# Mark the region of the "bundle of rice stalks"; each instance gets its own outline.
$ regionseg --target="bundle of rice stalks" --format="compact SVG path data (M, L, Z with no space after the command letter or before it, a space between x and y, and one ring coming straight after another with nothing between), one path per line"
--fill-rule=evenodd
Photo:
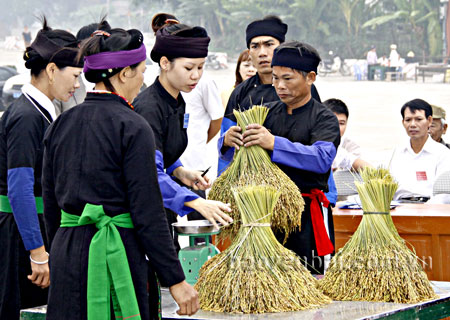
M416 255L406 246L405 242L399 235L395 227L390 214L390 205L398 185L386 169L365 168L361 173L363 182L355 182L360 197L364 213L360 224L354 234L345 245L332 259L324 278L319 283L319 287L330 297L335 300L368 301L374 301L404 303L414 303L435 298L436 296Z
M229 248L206 262L200 270L198 281L195 286L199 293L200 307L204 310L219 312L244 313L260 313L294 311L317 307L332 301L317 289L317 281L300 261L296 254L282 246L275 237L270 227L270 214L273 210L280 194L273 187L265 186L248 186L234 189L233 194L236 199L236 204L241 214L242 224L236 238Z
M230 215L235 222L229 226L223 229L218 239L233 238L237 233L240 227L240 218L235 203L231 188L250 185L268 185L277 188L281 193L280 199L273 212L271 224L274 231L280 231L284 233L286 239L289 233L301 227L301 217L304 207L304 201L298 188L292 180L275 164L271 160L268 152L258 145L248 147L242 147L235 152L234 160L222 175L216 179L207 198L231 204L232 212ZM262 125L266 118L269 108L262 106L254 106L245 112L234 111L238 124L242 129L243 134L247 125L256 123Z

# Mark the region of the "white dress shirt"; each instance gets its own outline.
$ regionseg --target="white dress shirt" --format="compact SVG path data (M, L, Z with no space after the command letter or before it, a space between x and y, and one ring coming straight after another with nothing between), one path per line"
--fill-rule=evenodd
M355 142L345 136L345 135L341 138L341 142L337 150L336 156L332 164L332 169L340 169L351 170L352 166L356 159L360 158L361 156L360 146Z
M427 141L420 152L416 154L411 147L409 138L399 147L394 150L389 166L390 172L399 184L399 186L394 198L396 200L405 197L432 197L433 185L437 177L442 173L450 170L450 150L443 145L435 141L428 135Z
M208 131L211 121L222 118L224 114L224 109L222 105L220 93L215 82L210 78L204 74L194 90L189 93L181 93L186 103L186 111L189 115L189 124L187 129L188 141L187 148L180 158L184 167L196 170L204 170L211 166L208 177L215 177L217 172L218 153L216 145L212 142L207 145Z
M374 65L378 63L377 58L378 60L377 56L376 52L375 52L371 50L367 53L367 61L368 65Z

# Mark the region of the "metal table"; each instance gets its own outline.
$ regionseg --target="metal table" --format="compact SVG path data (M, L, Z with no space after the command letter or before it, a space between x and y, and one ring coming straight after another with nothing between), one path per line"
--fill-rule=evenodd
M416 304L405 304L374 302L347 302L335 301L321 308L295 312L256 314L240 314L218 313L199 310L193 317L179 316L175 313L178 308L167 289L162 289L162 313L163 319L222 319L247 320L270 319L284 320L291 319L331 319L335 320L366 319L388 319L392 320L409 319L439 319L450 316L450 282L431 281L439 297L438 299Z
M295 312L256 314L234 314L209 312L200 310L193 317L181 316L177 315L178 306L171 296L168 289L162 288L162 313L163 319L223 319L246 320L273 319L279 320L296 319L312 319L316 320L321 319L346 320L357 319L388 319L392 320L413 319L439 319L450 316L450 282L431 281L436 292L439 296L438 299L416 304L379 303L377 302L339 302L335 301L321 308ZM46 306L27 309L21 312L21 320L45 320Z

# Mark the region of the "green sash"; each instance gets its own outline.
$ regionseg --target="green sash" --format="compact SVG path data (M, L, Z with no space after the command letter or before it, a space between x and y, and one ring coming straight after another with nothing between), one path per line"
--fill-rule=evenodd
M89 250L87 290L87 309L88 319L103 320L110 320L110 301L113 300L113 305L116 319L141 319L138 305L127 258L125 249L121 238L116 226L127 228L134 228L129 212L112 217L107 216L101 205L86 204L81 216L73 215L62 211L61 223L61 227L74 227L91 224L95 224L98 230L92 239Z
M0 195L0 211L2 212L9 213L13 213L8 197L4 195ZM36 207L38 215L39 214L43 214L44 210L43 199L42 197L35 197Z

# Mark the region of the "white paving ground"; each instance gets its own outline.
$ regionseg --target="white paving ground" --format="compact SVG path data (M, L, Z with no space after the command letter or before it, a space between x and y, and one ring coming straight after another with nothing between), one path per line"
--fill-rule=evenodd
M350 112L348 131L349 136L362 146L364 158L375 165L388 162L392 148L405 138L404 130L401 124L400 108L406 102L415 98L421 98L432 104L438 105L446 109L450 119L450 84L432 82L432 78L427 78L425 83L421 83L421 79L416 83L412 80L395 82L375 81L355 81L353 77L341 77L332 75L327 77L318 77L316 84L322 100L330 98L340 98L348 105ZM234 84L234 70L235 64L230 63L229 69L216 71L210 70L205 70L216 82L220 90L225 90ZM12 64L17 65L19 71L25 71L21 51L8 51L0 49L0 65ZM450 141L450 133L445 138ZM215 150L211 145L209 150Z
M390 158L390 151L406 137L401 121L400 109L404 103L416 98L420 98L442 107L446 110L450 121L450 84L432 82L432 78L427 78L424 84L420 78L417 83L413 80L395 82L375 81L357 81L352 77L329 76L327 77L317 77L316 86L323 101L330 98L339 98L347 104L350 114L347 132L350 137L360 144L363 150L363 156L370 162L376 165L388 162ZM233 69L217 71L207 71L217 82L219 87L223 89L233 83ZM450 141L450 132L446 139Z

